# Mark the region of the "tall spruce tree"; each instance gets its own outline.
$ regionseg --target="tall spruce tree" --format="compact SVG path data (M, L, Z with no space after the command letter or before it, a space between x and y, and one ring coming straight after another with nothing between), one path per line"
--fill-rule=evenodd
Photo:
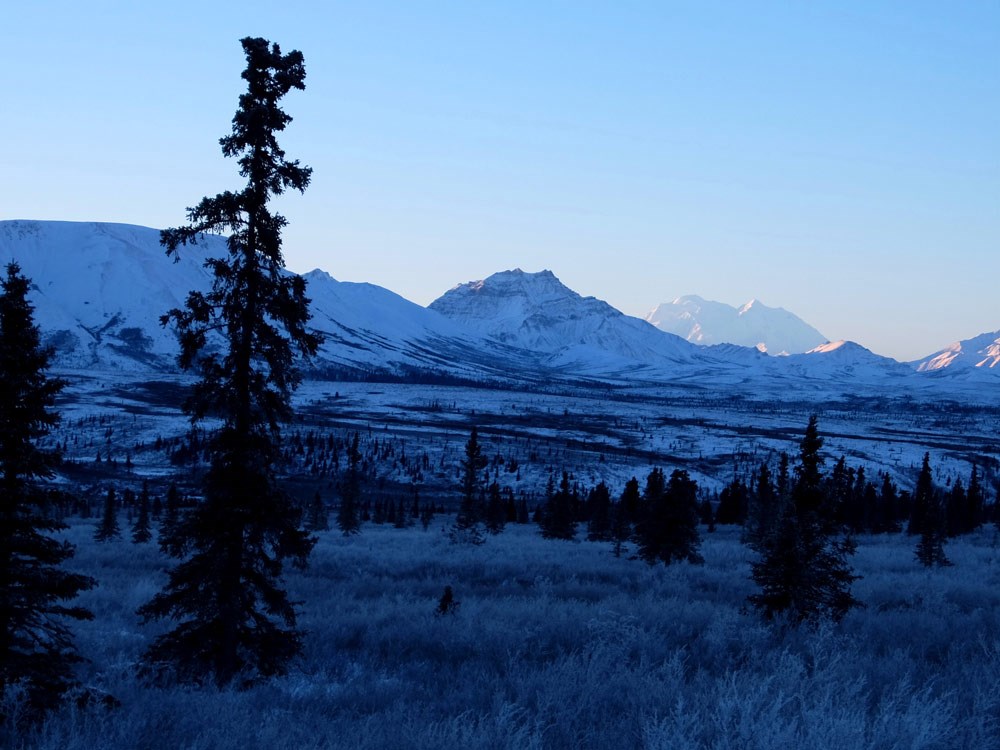
M222 421L208 439L209 466L202 481L203 501L172 526L164 546L181 561L171 572L166 588L138 611L146 620L171 618L181 623L154 642L144 657L148 664L172 664L181 678L196 681L211 677L220 685L283 672L302 646L294 608L280 584L285 560L304 566L315 540L301 529L301 511L276 482L276 462L280 459L281 425L292 417L290 397L299 380L294 357L314 355L319 341L306 327L309 315L304 279L283 272L281 232L287 220L267 207L272 197L291 189L303 192L309 183L312 170L286 158L275 137L292 119L277 104L292 89L304 89L305 69L301 52L281 53L279 46L261 38L241 39L247 62L242 78L248 83L232 122L232 133L219 140L225 157L236 157L246 187L207 198L188 211L189 225L162 231L161 242L173 258L184 245L197 245L205 232L227 234L228 255L204 261L214 278L210 292L190 292L185 308L171 310L162 321L175 324L181 343L180 365L201 374L186 407L194 423L211 414ZM208 346L210 337L221 333L221 352Z
M91 578L67 572L60 566L73 555L73 547L51 536L67 527L46 512L46 494L38 481L52 478L59 459L58 451L41 449L36 442L50 433L59 418L52 405L65 382L46 376L52 353L41 346L38 328L34 323L33 308L27 298L29 282L16 263L8 264L0 295L0 697L11 685L20 684L26 692L30 714L35 715L55 705L67 688L74 684L72 666L79 658L64 620L92 619L90 611L65 603L96 584ZM0 707L0 726L8 720Z
M449 533L452 542L479 545L485 541L483 526L485 511L480 501L481 483L480 473L487 463L479 444L477 427L473 425L465 449L465 455L461 469L461 499L455 521Z
M758 560L752 563L752 577L762 591L749 597L749 601L768 619L783 614L794 623L813 622L826 617L837 620L860 603L850 593L850 586L857 578L849 566L847 558L854 552L854 545L837 520L837 508L828 495L828 484L823 482L821 449L824 442L818 433L817 418L812 415L800 445L800 454L789 501L782 508L772 527L762 539L749 539L749 544L758 554ZM784 461L779 471L778 487L787 486Z
M946 535L947 523L946 515L941 494L934 485L929 459L929 453L925 453L921 469L914 492L910 527L911 532L920 535L915 551L915 557L924 567L939 566L947 566L951 564L944 552L944 539Z

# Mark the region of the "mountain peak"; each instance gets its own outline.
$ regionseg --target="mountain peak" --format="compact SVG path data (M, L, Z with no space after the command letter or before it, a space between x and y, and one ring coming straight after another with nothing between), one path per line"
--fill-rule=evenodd
M584 297L567 287L549 270L530 273L515 269L493 274L481 280L458 285L430 304L429 308L494 339L510 345L556 354L572 350L572 362L578 362L581 357L612 357L619 361L643 362L688 359L691 347L676 337L657 330L643 321L623 314L604 301L591 297ZM565 356L560 362L570 362Z
M658 306L645 316L646 320L660 329L677 335L699 345L710 345L728 343L754 348L776 354L803 353L825 342L825 336L796 316L781 308L770 308L754 298L739 308L723 303L706 300L696 295L686 295Z

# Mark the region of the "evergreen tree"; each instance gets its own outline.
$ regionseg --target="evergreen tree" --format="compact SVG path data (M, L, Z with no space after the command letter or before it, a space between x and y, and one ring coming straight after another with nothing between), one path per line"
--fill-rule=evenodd
M164 552L168 552L168 547L165 541L171 538L171 531L179 519L180 505L179 493L175 482L171 482L168 487L160 523L159 546Z
M352 439L347 448L347 470L341 486L340 501L337 518L337 525L344 536L348 536L359 533L361 529L361 521L359 517L360 491L360 470L361 456L359 446L359 434L355 432Z
M576 522L573 510L573 494L570 486L568 473L563 471L559 489L553 493L544 506L540 523L542 536L547 539L553 539L574 540L576 535Z
M914 492L910 523L910 533L918 534L919 538L915 552L916 559L926 567L951 565L950 561L946 557L943 544L946 533L946 520L941 494L934 485L929 460L929 453L925 453L921 469Z
M98 542L105 542L121 537L120 528L117 519L117 506L116 493L114 487L109 487L105 499L101 520L94 534L94 540Z
M635 476L626 482L626 483L619 501L623 515L629 523L633 523L638 515L641 498L639 486L639 481Z
M823 442L818 432L817 418L812 416L800 446L800 456L791 490L790 502L783 507L770 532L762 539L750 540L750 546L759 554L759 559L752 563L752 578L761 589L761 593L749 596L749 601L768 619L785 613L794 623L814 622L825 616L837 620L858 603L849 590L856 578L846 560L854 551L854 543L845 535L836 517L837 508L827 495L828 491L823 482L821 449ZM787 485L782 479L787 465L779 471L779 487Z
M174 258L184 245L197 245L206 232L228 235L228 255L204 261L214 278L210 292L190 292L185 309L172 309L162 320L175 322L181 344L180 365L202 375L185 407L194 422L212 413L222 424L207 439L208 468L202 481L203 501L172 526L164 546L182 561L171 571L167 587L139 610L145 620L168 618L181 621L173 630L157 638L144 657L148 664L172 663L181 679L198 680L211 676L218 685L286 672L286 664L302 648L295 610L280 584L285 560L304 566L315 540L301 529L301 512L276 481L276 464L281 456L281 425L291 419L291 394L299 380L294 357L314 354L320 341L306 329L309 315L304 278L283 272L281 233L287 220L267 207L271 198L292 189L302 192L308 186L312 170L286 158L275 137L292 120L277 104L292 89L304 89L305 69L300 51L284 54L267 40L249 37L240 40L248 63L242 75L247 85L232 123L232 132L220 140L224 156L237 158L246 187L204 199L188 212L190 225L161 232L161 242ZM208 346L211 335L223 337L222 349Z
M700 563L704 561L699 552L697 484L685 470L675 470L667 483L661 469L655 468L648 477L634 533L640 557L650 564L660 561L668 565L674 562L687 560L692 563Z
M972 530L972 523L968 516L969 508L967 494L960 478L956 478L947 496L945 516L946 520L946 532L948 537L954 537L967 533Z
M762 463L757 474L755 491L751 497L748 512L748 518L745 530L745 541L752 545L762 543L773 531L778 518L781 514L784 499L778 494L778 490L772 481L770 469L766 463ZM786 457L785 469L787 473L787 456Z
M604 482L600 482L589 492L587 501L588 513L588 541L611 541L611 503L609 490Z
M152 534L150 524L150 495L148 481L144 479L138 502L138 510L135 523L132 530L132 539L133 543L148 543L152 538Z
M311 531L324 531L329 530L329 511L318 490L316 490L308 508L307 528Z
M883 476L881 489L878 496L877 511L873 530L877 533L885 533L900 531L899 518L899 497L897 488L887 471Z
M501 533L504 529L507 519L507 512L506 507L501 495L501 488L495 480L490 486L487 493L486 516L485 525L488 532L494 535Z
M48 435L60 418L51 408L65 381L45 376L52 353L41 346L32 306L27 299L29 282L15 263L8 264L0 295L0 697L15 683L25 688L29 712L33 717L56 705L63 693L75 683L72 668L79 658L64 620L92 619L90 611L65 603L96 584L91 578L67 572L60 566L73 555L74 547L51 536L67 527L46 512L46 495L38 481L52 478L60 457L57 451L39 448L38 441ZM9 721L0 708L0 726Z
M977 466L973 464L966 496L967 502L967 516L969 523L968 531L973 531L977 529L982 525L984 517L984 512L985 498L980 480Z
M722 525L741 525L745 523L748 511L748 489L745 483L734 477L731 483L724 488L720 494L718 506L715 512L715 523Z
M484 512L479 501L481 486L480 473L487 463L478 441L478 427L473 426L465 448L465 456L461 468L461 495L460 506L450 533L451 541L457 543L481 544L485 541L482 526Z

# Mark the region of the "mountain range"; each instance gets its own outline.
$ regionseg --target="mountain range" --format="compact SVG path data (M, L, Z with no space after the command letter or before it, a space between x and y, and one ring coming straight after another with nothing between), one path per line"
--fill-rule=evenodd
M689 296L658 307L643 320L625 315L600 299L582 296L564 286L551 271L529 273L516 269L455 286L425 308L373 284L343 282L318 269L306 274L313 326L325 340L311 367L316 374L336 377L442 378L483 382L547 382L554 378L637 382L764 383L837 381L872 384L957 375L1000 374L1000 332L986 334L945 348L917 362L903 364L878 355L853 342L827 343L820 333L789 312L754 301L739 309ZM182 248L176 263L165 256L157 230L123 224L4 220L0 224L0 264L16 259L31 281L37 321L46 340L56 351L56 365L66 368L109 368L139 372L175 369L176 340L172 331L159 323L168 309L182 306L188 291L208 289L211 281L203 260L225 253L224 238L206 235L197 245Z

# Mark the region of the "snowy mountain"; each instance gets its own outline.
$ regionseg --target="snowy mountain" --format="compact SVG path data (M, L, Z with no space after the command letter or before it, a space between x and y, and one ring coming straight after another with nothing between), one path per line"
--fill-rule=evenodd
M704 345L727 343L756 348L775 355L803 353L824 343L829 339L797 316L781 308L769 307L756 300L752 300L740 308L692 295L687 295L659 305L645 316L645 320L662 330L680 336L693 343Z
M305 274L312 315L311 326L325 338L319 353L310 365L313 377L389 377L516 384L601 381L631 384L681 383L710 392L743 388L784 394L802 385L810 390L822 389L828 381L846 389L905 382L923 388L959 387L961 378L930 378L922 373L945 370L949 373L1000 373L1000 332L958 343L918 363L903 365L850 342L826 344L786 357L769 356L756 349L729 343L698 346L638 318L630 317L594 297L584 297L566 287L550 272L504 271L475 282L458 285L425 308L373 284L341 282L319 269ZM197 246L182 248L176 263L165 255L156 229L117 224L25 221L1 221L0 226L0 265L16 259L33 283L31 296L44 340L56 349L56 367L143 374L176 371L177 344L173 330L160 324L160 317L171 308L182 306L189 291L209 289L210 279L203 260L225 253L224 238L206 235ZM736 320L782 320L754 302L736 314ZM763 339L772 352L777 340L788 350L787 339ZM699 309L721 311L726 307L705 303ZM761 323L751 330L764 331L769 327Z
M981 334L972 338L954 343L924 358L910 363L918 372L946 372L950 374L966 373L973 371L1000 375L1000 330Z
M206 290L211 279L198 260L205 251L224 250L224 238L208 237L195 248L183 250L177 263L168 258L159 244L158 230L121 224L22 221L0 221L0 264L16 261L33 283L32 301L36 307L35 317L45 341L55 347L57 365L86 368L99 364L122 370L172 369L178 343L173 332L159 324L159 317L169 309L182 306L189 290Z
M855 342L842 340L823 344L807 352L782 358L785 371L804 377L812 378L861 380L874 383L886 378L905 378L912 374L912 369L893 359L876 354Z
M520 348L550 354L550 363L560 366L601 363L620 369L629 363L662 364L690 363L699 358L697 349L679 337L661 331L644 321L624 314L602 300L582 296L563 285L550 270L529 273L517 269L493 274L485 279L457 285L428 306L452 320L493 339Z
M56 349L55 365L73 368L108 368L127 371L174 370L178 343L172 329L160 325L160 317L170 308L181 307L189 291L209 289L212 280L202 260L225 253L225 239L207 235L196 246L182 247L176 263L165 255L157 230L121 224L24 221L0 221L0 265L15 259L33 283L32 298L44 340ZM454 324L443 316L375 285L338 282L321 270L306 273L314 327L326 339L312 365L320 371L361 374L376 372L397 374L432 373L477 380L508 375L513 369L521 377L529 377L539 368L530 353L517 351Z

